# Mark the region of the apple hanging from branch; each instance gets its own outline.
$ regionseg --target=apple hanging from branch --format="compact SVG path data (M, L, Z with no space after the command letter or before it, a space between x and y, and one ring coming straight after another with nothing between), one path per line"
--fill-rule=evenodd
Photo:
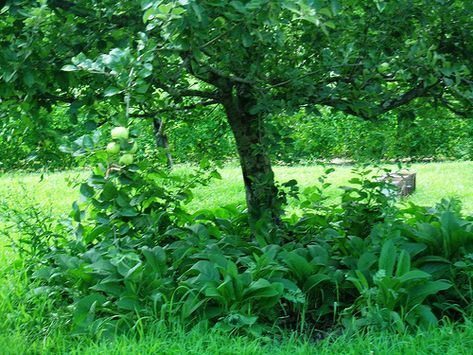
M122 155L119 160L119 164L122 165L129 165L133 163L134 159L134 158L133 154L125 153L127 154Z
M128 128L124 127L116 127L111 130L111 135L112 139L128 139L129 137L129 132Z
M112 142L108 144L106 148L107 153L111 155L115 155L119 153L121 148L120 149L120 144L119 144L115 142Z

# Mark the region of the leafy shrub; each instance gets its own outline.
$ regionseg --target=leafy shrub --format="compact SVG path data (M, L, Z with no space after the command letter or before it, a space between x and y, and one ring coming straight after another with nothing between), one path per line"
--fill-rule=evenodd
M191 325L204 323L229 331L248 331L258 334L275 326L305 331L313 328L328 329L335 327L372 327L401 331L414 327L429 327L444 315L457 320L470 305L472 300L473 250L473 219L462 216L457 202L444 201L431 209L411 204L399 210L387 185L373 177L374 172L359 168L349 187L344 187L340 203L330 205L325 195L330 168L320 179L320 185L299 193L293 182L287 183L284 198L296 195L300 200L301 215L286 216L280 229L276 231L261 221L255 235L251 235L246 213L231 207L188 213L183 205L192 198L192 187L208 182L215 172L200 170L184 178L171 174L167 170L152 168L145 162L124 166L116 165L116 156L111 157L96 148L88 150L97 163L88 181L80 185L81 199L74 204L69 219L62 221L40 216L34 209L3 214L5 219L15 223L24 240L19 240L23 251L30 255L29 267L33 294L50 299L56 308L69 315L71 331L111 334L157 321Z

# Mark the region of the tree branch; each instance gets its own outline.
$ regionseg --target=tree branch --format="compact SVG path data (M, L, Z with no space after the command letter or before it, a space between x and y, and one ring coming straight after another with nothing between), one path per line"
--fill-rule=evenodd
M177 111L181 111L194 109L198 107L204 107L219 104L219 102L213 100L209 101L200 102L184 106L178 107L170 107L154 111L148 111L142 114L137 115L133 115L134 117L143 118L148 118L156 116L164 113Z
M190 73L197 78L220 89L224 89L229 87L236 83L238 84L255 85L252 81L229 74L217 69L210 66L199 63L195 58L192 58L196 65L201 69L202 69L206 72L202 74L197 72L193 67L190 61L187 66L189 73Z
M284 86L294 81L316 74L320 74L324 70L319 69L315 71L310 71L308 72L292 78L285 80L280 79L279 82L275 80L270 80L271 86L270 84L269 88L274 88ZM354 68L361 67L364 65L361 63L354 63L348 64L350 63L346 64L334 65L330 68ZM351 80L349 79L345 79L341 77L333 77L335 78L330 78L329 82L343 81L347 82L351 82ZM327 82L326 79L325 82Z
M211 92L198 90L190 89L184 89L186 90L178 91L176 92L177 96L186 97L198 97L210 99L214 100L216 103L218 100L218 96L217 92Z
M373 120L378 116L399 107L407 104L417 98L426 96L430 89L436 85L435 84L425 88L422 83L416 87L409 90L397 98L384 101L376 107L374 107L367 112L360 111L358 112L353 109L350 101L331 97L318 100L313 104L320 104L335 108L336 109L351 115L357 116L366 120Z
M326 98L315 103L319 104L334 108L347 114L355 116L362 118L366 120L370 120L372 119L371 115L366 115L366 114L362 112L358 112L352 109L347 101L340 99Z
M211 39L207 42L200 46L199 49L202 50L211 45L220 39L231 31L236 27L236 25L235 23L232 27L221 33L215 37Z
M425 96L431 88L432 88L437 84L434 84L428 87L424 87L423 82L417 86L418 87L413 88L406 92L400 97L396 99L384 101L381 105L378 114L382 114L404 105L408 103L417 98Z
M228 80L232 82L250 85L254 84L255 83L251 81L234 75L228 74L218 69L208 66L207 65L208 70L212 73L220 77Z
M473 111L462 111L456 108L449 103L446 99L442 97L440 99L444 106L455 115L460 116L464 118L473 118Z
M167 85L161 82L154 82L153 84L157 87L167 92L174 97L197 97L209 99L214 100L218 102L219 96L217 91L210 91L191 89L186 89L180 90L173 87Z

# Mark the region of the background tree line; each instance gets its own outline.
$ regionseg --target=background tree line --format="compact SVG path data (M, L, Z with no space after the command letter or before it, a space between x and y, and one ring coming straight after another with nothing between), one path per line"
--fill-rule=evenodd
M412 158L413 160L428 158L473 160L473 121L467 118L457 117L448 112L432 112L426 115L403 120L396 115L386 115L379 122L371 122L356 117L325 110L318 115L301 111L295 114L272 117L268 134L270 141L270 153L274 161L284 164L310 163L319 160L340 158L362 162L371 160ZM26 116L8 114L3 114L0 130L0 148L3 153L0 158L0 169L5 171L13 169L35 170L40 168L63 169L77 166L77 162L72 159L70 154L62 151L60 146L89 132L97 125L87 120L87 115L80 114L74 119L70 119L71 107L55 107L54 112L40 115L41 119L33 121ZM168 140L170 154L174 162L180 164L198 163L203 158L218 162L236 161L238 157L234 147L234 139L223 114L219 109L210 113L212 119L200 119L209 113L203 112L199 115L178 114L171 117L162 117L164 132ZM150 159L157 156L156 130L146 121L141 123L140 145L147 147L143 153Z

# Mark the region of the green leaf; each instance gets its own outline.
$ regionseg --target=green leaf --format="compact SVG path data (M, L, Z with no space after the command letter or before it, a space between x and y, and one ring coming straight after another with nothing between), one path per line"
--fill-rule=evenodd
M153 19L156 13L156 9L152 7L151 7L147 9L146 8L146 12L145 10L142 18L144 23L145 23Z
M115 87L108 87L104 92L104 96L107 97L115 96L116 95L122 92L123 91Z
M419 270L416 269L408 272L399 277L399 280L401 284L406 284L404 283L418 281L429 279L432 277L429 273Z
M111 296L118 297L123 293L123 288L120 284L119 282L113 281L104 281L89 288L96 291L100 291L106 294Z
M264 279L259 279L259 280L252 282L248 288L243 295L245 300L252 298L278 298L282 295L284 288L281 283L273 283L271 284L268 280Z
M425 328L435 325L439 322L437 318L432 311L430 306L424 305L418 305L420 306L416 307L414 311L418 318L419 318L421 325Z
M112 231L109 225L99 225L95 227L86 235L85 242L89 243L95 241L98 237L102 237L106 236L107 232L108 232Z
M427 297L438 293L438 292L443 291L449 289L452 285L449 281L445 280L438 280L436 281L431 281L425 284L422 284L418 286L414 287L409 291L410 301L411 304L419 304L423 302Z
M364 272L369 270L372 266L376 264L377 260L377 259L376 255L370 252L364 252L360 257L357 263L357 267L360 271Z
M155 248L150 248L146 246L142 248L142 252L145 257L147 264L150 265L155 272L161 272L165 271L166 267L166 255L165 251L162 247L158 246L154 247Z
M189 269L189 272L196 271L200 272L199 273L199 278L203 280L216 281L220 280L220 275L218 271L214 265L208 261L206 260L201 260L197 262Z
M379 259L379 269L382 269L386 271L386 275L388 276L392 276L393 274L394 266L396 259L396 249L393 240L389 240L384 243L384 244L381 251Z
M92 149L94 148L94 142L92 137L88 135L84 135L82 141L83 143L83 147L91 150Z
M331 5L330 3L331 8L331 12L333 15L337 15L340 9L340 5L338 0L331 0Z
M119 212L120 216L127 217L133 217L138 216L139 213L134 208L130 207L124 207L119 210Z
M405 274L410 270L411 264L410 255L404 250L402 250L399 256L396 272L396 276L399 277Z
M199 300L199 298L194 294L190 293L184 302L183 301L181 313L183 318L185 319L187 318L208 302L208 299L204 298ZM213 297L209 295L208 297Z
M331 279L328 275L324 274L317 274L310 276L304 284L303 290L308 293L309 292L320 284L326 281L330 281Z
M141 307L142 309L139 299L135 296L123 296L118 300L117 305L118 308L132 311L139 310Z
M308 277L314 273L314 265L310 264L305 258L299 255L295 252L288 252L281 255L283 261L293 273L294 273L298 280L305 281Z
M269 221L265 218L262 218L256 222L254 234L255 234L255 238L258 242L261 247L268 245L268 240L270 236L273 229L273 225L271 221Z
M62 71L70 72L71 71L75 71L80 70L74 65L66 65L61 68Z
M69 215L74 221L79 222L81 221L82 217L82 212L79 207L76 201L74 201L72 205L72 210Z
M50 267L44 267L35 271L32 276L33 278L38 279L49 280L54 271L54 269Z
M30 71L26 71L23 76L23 80L26 85L27 86L31 88L35 82L35 79L33 73Z
M128 271L124 277L126 278L124 279L135 279L142 275L138 272L142 271L142 263L140 260L138 263L128 270Z
M94 188L85 183L82 183L80 187L80 191L81 195L87 198L91 198L95 195L95 191Z
M380 13L382 13L384 10L386 6L386 3L382 0L375 0L375 3L377 8Z
M106 302L106 298L102 295L98 293L93 293L82 298L75 302L75 307L73 317L73 321L76 328L85 328L92 323L95 317L96 308L101 306Z
M369 284L366 278L362 272L358 270L355 270L355 273L356 277L352 275L347 277L347 280L351 281L355 286L360 293L362 293L365 291L369 289Z
M242 13L245 13L246 11L245 5L240 1L234 0L236 1L231 1L230 4L233 7L238 11Z
M253 44L253 40L250 34L246 33L245 32L242 36L242 42L244 47L249 47Z

